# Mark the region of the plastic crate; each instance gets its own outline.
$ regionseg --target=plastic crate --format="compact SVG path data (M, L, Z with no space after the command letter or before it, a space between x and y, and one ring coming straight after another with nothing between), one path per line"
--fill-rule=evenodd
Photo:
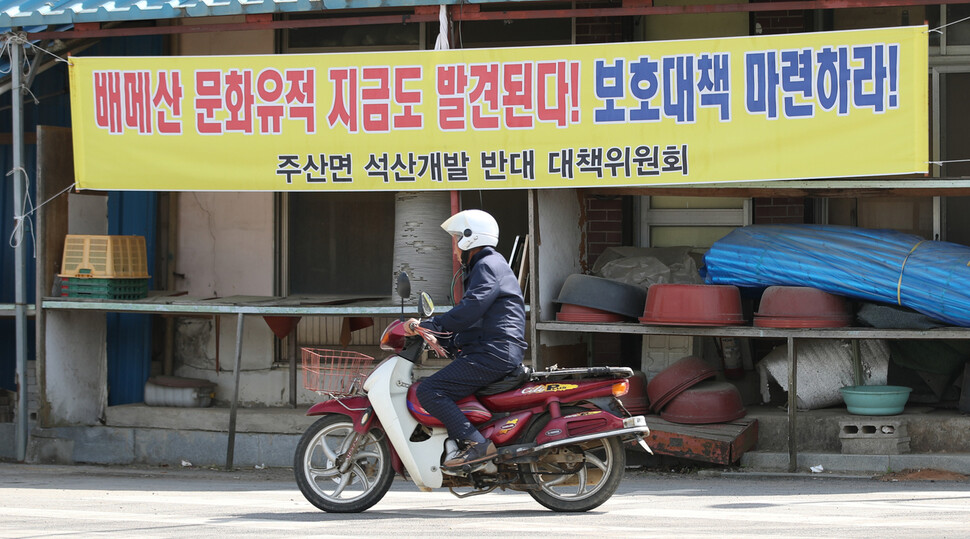
M135 279L148 279L146 245L144 236L88 235L67 235L65 241L60 276L70 278Z
M134 299L140 299L146 297L148 292L148 279L110 279L88 278L69 278L62 279L61 290L61 296L85 298L123 300Z

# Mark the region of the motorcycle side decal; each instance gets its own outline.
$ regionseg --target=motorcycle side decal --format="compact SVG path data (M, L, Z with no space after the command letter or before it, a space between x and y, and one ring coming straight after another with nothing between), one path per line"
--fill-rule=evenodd
M558 435L562 433L562 429L552 429L545 432L545 436L552 437Z
M580 387L576 384L554 383L547 383L522 389L520 393L524 395L529 394L533 394L549 392L555 392L566 391Z
M505 422L499 429L499 435L503 435L508 434L512 430L513 430L518 423L520 418L512 418Z

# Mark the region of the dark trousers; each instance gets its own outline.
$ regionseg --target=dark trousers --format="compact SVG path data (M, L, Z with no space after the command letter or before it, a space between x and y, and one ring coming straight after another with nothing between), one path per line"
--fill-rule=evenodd
M451 438L463 440L468 439L477 430L466 418L455 402L474 393L478 389L503 378L517 366L509 361L503 360L487 354L472 354L460 356L443 368L429 377L422 380L416 391L417 397L421 405L426 411L445 425Z

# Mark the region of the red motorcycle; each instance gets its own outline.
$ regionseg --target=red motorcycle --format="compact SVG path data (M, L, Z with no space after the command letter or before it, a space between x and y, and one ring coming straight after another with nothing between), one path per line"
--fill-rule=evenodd
M615 492L623 476L626 459L624 444L637 443L650 452L643 438L650 433L643 416L630 415L618 399L628 391L632 369L611 367L533 371L524 368L458 402L460 408L485 437L495 443L499 452L493 460L466 469L442 469L441 465L457 448L440 421L429 415L420 405L414 393L421 382L412 380L412 372L430 347L444 353L425 329L420 336L407 337L401 321L390 323L381 340L382 349L394 352L374 369L363 384L363 394L355 394L318 403L310 408L307 415L322 416L303 435L297 447L294 466L297 484L307 499L315 506L327 512L360 512L376 504L388 491L395 473L407 477L423 490L445 487L460 498L487 493L497 488L528 492L537 502L554 511L584 512L603 504ZM335 380L351 387L342 393L358 393L353 375L334 357ZM421 294L421 313L427 317L434 311L429 296Z

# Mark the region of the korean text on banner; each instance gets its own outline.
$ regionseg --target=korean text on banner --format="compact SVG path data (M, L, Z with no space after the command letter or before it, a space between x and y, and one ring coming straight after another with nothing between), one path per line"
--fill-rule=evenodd
M881 29L696 40L523 48L333 54L188 57L73 57L70 69L77 186L82 189L129 190L403 190L628 186L926 173L928 168L927 37L925 26Z

